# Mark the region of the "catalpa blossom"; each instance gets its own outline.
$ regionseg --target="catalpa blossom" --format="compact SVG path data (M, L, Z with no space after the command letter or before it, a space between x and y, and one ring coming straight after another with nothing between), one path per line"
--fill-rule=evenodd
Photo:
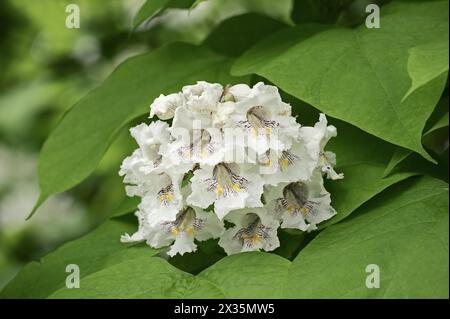
M324 151L325 146L331 138L337 136L337 129L333 126L327 124L327 120L325 114L320 114L319 121L312 127L302 127L299 134L302 141L307 149L308 153L317 159L317 165L327 176L329 178L334 180L344 178L343 173L339 174L334 171L333 167L336 163L336 158L334 153L328 151Z
M145 241L150 246L154 248L159 248L171 245L170 250L166 253L170 256L187 253L195 251L197 247L194 240L203 241L212 238L216 238L222 235L223 231L222 224L213 213L207 213L197 208L185 207L177 214L175 220L171 221L161 221L155 224L151 219L150 215L141 210L138 211L134 214L138 217L139 223L139 228L137 232L132 235L125 234L121 237L121 241L125 243Z
M328 141L337 135L336 127L328 124L325 114L320 114L318 122L312 127L302 126L292 114L290 105L283 102L277 88L260 82L251 87L246 84L228 85L200 81L196 84L185 86L180 92L159 96L151 105L150 118L156 116L160 119L149 124L140 124L130 130L139 147L123 161L119 174L124 177L127 195L142 198L136 213L139 223L138 231L131 235L126 234L120 239L124 242L144 241L153 248L169 247L167 253L171 256L192 252L197 249L196 242L219 237L219 245L229 254L251 251L272 251L280 245L277 235L279 227L310 231L316 230L318 224L333 217L336 213L331 204L331 195L324 187L323 178L342 179L343 175L335 171L336 155L326 149ZM171 120L170 125L163 120Z
M225 163L223 162L213 166L203 166L196 170L191 180L192 193L187 198L188 203L199 207L206 208L213 204L215 208L215 212L221 221L231 210L249 207L262 207L261 196L263 192L263 180L257 173L246 170L245 165L241 165L234 163Z
M268 202L268 206L273 213L282 220L281 228L293 228L305 231L309 231L317 229L316 225L323 221L327 220L334 216L336 212L331 205L331 198L330 193L326 191L323 184L323 180L320 171L315 171L309 181L300 181L289 183L282 183L276 187L269 187L266 192L266 199Z
M211 128L211 116L200 113L193 113L186 107L182 106L176 110L171 129L172 141L166 145L165 156L175 165L184 164L206 164L213 165L222 161L225 149L223 145L222 137L220 132Z
M251 209L245 208L247 209L238 210L231 212L226 218L228 221L234 224L234 226L226 230L219 240L219 244L225 251L229 255L241 252L262 250L267 251L271 251L277 248L280 244L277 235L277 230L279 226L279 222L274 215L269 212L264 208L259 208Z
M155 100L150 107L150 118L156 116L162 120L167 120L173 118L175 113L175 110L185 102L184 95L180 93L175 93L166 96L162 94L157 98Z
M222 96L224 91L222 85L218 84L213 84L202 81L200 81L195 85L190 85L183 87L182 92L186 100L186 107L191 111L195 113L200 113L209 114L217 110L217 106Z
M300 126L290 114L290 106L283 102L276 87L265 85L260 82L247 91L249 95L245 96L241 91L239 99L235 104L234 112L229 115L229 120L225 123L226 127L241 127L247 132L248 141L247 146L251 148L259 154L262 154L271 149L278 151L291 147L292 140L297 138Z
M317 168L317 159L307 151L305 144L298 140L293 142L291 147L280 151L269 150L259 156L259 163L262 167L261 171L265 184L274 185L284 182L292 182L300 180L307 180L312 176L312 172Z

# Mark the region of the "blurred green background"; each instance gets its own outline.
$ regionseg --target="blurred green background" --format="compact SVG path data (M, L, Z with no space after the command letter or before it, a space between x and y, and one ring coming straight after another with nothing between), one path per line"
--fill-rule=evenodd
M38 196L37 165L39 151L46 138L66 110L109 75L115 67L127 58L153 49L169 42L182 41L198 44L204 41L213 49L217 48L230 55L240 54L214 35L214 30L223 20L246 13L263 14L273 20L267 32L272 32L283 26L291 25L292 21L334 23L351 25L363 17L353 17L352 11L365 12L359 9L369 1L336 0L332 11L303 15L303 10L311 1L294 2L290 0L208 0L193 9L171 9L165 11L156 18L144 23L136 30L132 30L133 17L146 0L2 0L0 8L0 289L29 261L38 259L64 242L82 235L97 225L120 206L124 198L123 184L117 173L123 157L135 147L126 130L116 140L93 175L73 190L50 198L32 219L25 221ZM66 28L66 6L71 3L78 4L80 8L81 26L78 30ZM249 15L245 18L258 22L258 17ZM234 41L248 41L237 37ZM238 34L238 30L230 30Z

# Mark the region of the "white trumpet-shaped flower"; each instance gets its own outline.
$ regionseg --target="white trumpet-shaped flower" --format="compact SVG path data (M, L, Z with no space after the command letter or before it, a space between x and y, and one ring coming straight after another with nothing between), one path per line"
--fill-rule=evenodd
M162 94L157 98L153 102L150 107L150 118L156 116L162 120L170 119L174 117L175 111L178 107L185 105L185 99L183 94L179 93L173 93L175 94L170 94L166 96Z
M299 126L294 117L290 116L290 106L282 101L278 91L276 87L264 85L261 81L253 87L247 97L240 96L240 100L236 102L234 112L229 115L229 120L224 124L228 127L239 127L243 129L248 133L247 140L247 145L259 154L264 154L268 149L281 150L286 149L290 147L293 139L297 139Z
M148 174L160 174L163 169L163 158L161 152L161 147L169 142L170 138L169 127L167 123L160 121L156 121L149 125L141 124L130 129L131 134L135 139L139 146L139 148L133 152L133 154L125 159L122 164L119 173L120 176L124 176L124 182L128 184L133 184L133 187L128 186L132 193L145 193L146 184L148 184Z
M243 100L249 97L252 93L252 89L246 84L238 84L236 85L230 86L225 88L225 95L224 93L225 100L236 102L242 101Z
M244 84L238 84L231 86L227 86L224 88L222 96L220 101L217 105L217 110L212 113L212 119L214 127L223 127L229 119L232 114L236 111L236 103L250 96L252 89L248 85Z
M181 193L180 187L183 175L172 176L167 173L163 173L152 177L145 186L147 191L136 195L141 196L142 200L139 206L140 210L146 212L149 216L151 224L156 224L162 221L171 221L175 220L177 213L183 206L183 197Z
M142 197L142 201L140 205L142 210L150 212L156 223L160 220L173 220L179 210L182 206L182 197L180 191L180 187L181 181L184 175L184 171L179 172L176 168L165 172L167 168L160 149L170 141L169 128L168 124L160 121L156 121L147 126L146 124L141 124L131 129L131 134L137 141L139 148L129 157L125 159L121 167L119 174L124 176L124 182L131 185L126 185L126 192L128 196L137 196Z
M201 114L196 116L186 108L182 107L177 110L172 126L172 136L174 140L165 147L163 151L167 157L174 165L189 164L205 164L214 165L222 161L226 150L223 144L222 132L218 129L211 128L211 118Z
M220 163L213 166L206 165L195 171L191 181L192 192L187 199L188 204L194 205L202 208L206 208L213 204L215 212L221 220L226 214L232 210L239 209L246 207L260 207L264 204L261 201L261 196L263 192L263 179L257 174L246 170L244 166L233 163Z
M222 85L216 83L212 84L204 81L200 81L196 83L198 84L185 86L182 88L182 92L186 100L186 105L189 110L196 113L210 114L211 112L215 112L217 109L217 105L220 101L224 91Z
M326 117L323 113L321 113L318 122L312 127L300 127L300 139L302 140L311 156L316 159L317 165L321 170L322 172L326 174L328 178L335 180L344 178L343 173L339 174L335 172L333 167L336 163L336 158L333 152L325 152L324 149L329 140L333 137L337 136L337 131L335 127L328 124Z
M132 235L125 234L121 237L121 241L125 243L145 241L150 246L154 248L160 248L171 245L170 249L167 253L170 257L178 254L182 255L185 253L196 251L197 246L193 240L203 241L212 238L216 238L222 235L224 229L221 223L213 213L205 212L197 208L193 208L188 206L181 210L177 215L174 221L152 224L150 220L151 216L140 210L136 212L139 222L139 227L137 232Z
M265 251L271 251L277 248L280 244L277 235L277 230L279 226L278 221L271 216L269 214L264 208L259 208L238 210L231 213L225 218L234 224L234 226L226 230L220 239L219 244L225 251L229 255L241 252L264 250Z
M230 117L234 112L236 108L236 103L232 101L226 101L218 103L216 111L212 113L211 118L213 127L220 128L224 127L224 125L228 120Z
M269 187L266 193L266 199L269 203L268 208L275 216L279 216L282 221L281 228L293 228L305 231L310 231L316 229L316 225L334 216L336 212L331 206L331 199L330 195L325 189L323 185L323 179L321 173L316 171L313 175L310 181L300 181L280 184L278 187Z
M259 163L261 166L260 172L261 171L265 184L276 186L280 183L287 182L292 182L300 180L306 180L310 178L317 164L315 159L310 155L305 146L301 141L294 141L290 149L278 151L269 150L265 153L259 156Z

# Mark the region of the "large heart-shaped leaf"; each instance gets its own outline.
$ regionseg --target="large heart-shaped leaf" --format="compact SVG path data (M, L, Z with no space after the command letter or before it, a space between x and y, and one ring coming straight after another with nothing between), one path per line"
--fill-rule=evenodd
M442 42L448 37L448 1L419 3L394 3L384 8L381 13L381 29L368 29L364 24L356 29L334 28L311 34L311 28L301 25L293 29L276 33L252 48L237 61L232 70L234 74L246 74L255 73L268 79L290 94L305 101L332 116L353 124L362 129L385 140L417 152L430 159L421 144L422 131L428 118L432 112L441 95L447 76L446 72L438 76L426 86L421 86L403 100L411 85L411 81L407 66L411 48L431 43Z

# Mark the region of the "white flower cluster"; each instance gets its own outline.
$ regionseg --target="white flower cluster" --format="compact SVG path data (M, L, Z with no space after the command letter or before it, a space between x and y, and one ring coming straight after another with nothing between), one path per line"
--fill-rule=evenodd
M220 237L219 244L228 254L257 250L271 251L279 246L277 228L291 228L309 231L316 229L317 224L332 217L336 212L330 205L331 199L323 184L323 175L332 179L339 179L344 177L334 171L335 154L323 150L330 138L336 136L336 128L328 125L325 115L321 114L318 122L312 127L301 126L291 114L291 106L283 102L276 87L259 83L251 87L244 84L225 86L203 82L194 85L184 86L181 92L158 97L151 106L150 117L156 116L162 120L171 120L171 125L159 120L148 124L141 124L131 129L131 134L140 146L123 162L119 174L125 178L127 196L138 196L142 198L136 214L139 220L139 229L134 235L122 235L121 242L146 241L151 247L158 248L170 245L169 256L196 251L195 239L199 241ZM225 220L229 222L230 227L225 227Z

